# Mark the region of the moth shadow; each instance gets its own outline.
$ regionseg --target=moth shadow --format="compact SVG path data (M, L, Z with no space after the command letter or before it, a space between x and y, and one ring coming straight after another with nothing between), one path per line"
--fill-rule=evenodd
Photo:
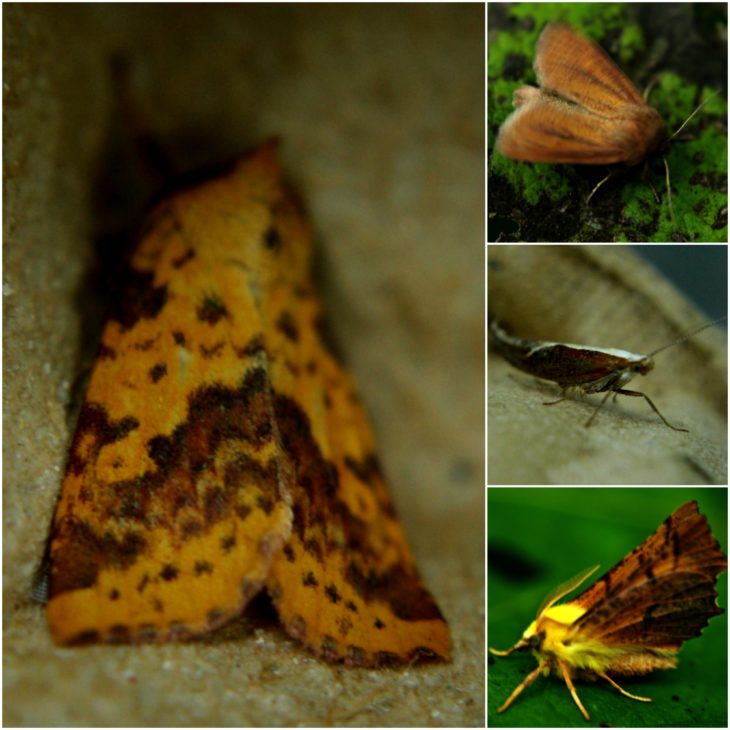
M648 425L656 423L651 416L628 411L620 407L621 404L617 397L623 393L614 392L607 397L605 392L587 394L578 387L570 387L563 389L554 383L533 378L509 373L508 376L522 387L535 393L539 393L549 400L542 400L542 406L557 406L565 401L583 405L589 418L589 422L612 413L617 418L632 419L643 425ZM600 396L600 398L593 398L589 396ZM615 408L618 403L619 409ZM605 403L601 400L605 398Z
M209 645L218 645L230 643L238 643L249 638L259 630L263 630L272 635L285 636L272 601L266 592L262 591L250 601L242 613L214 631L191 638L189 643L195 643Z
M564 400L591 405L590 399L586 398L586 394L578 388L569 388L564 390L554 383L526 376L518 375L510 372L508 375L509 378L523 387L534 392L539 393L551 399L548 403L543 402L543 405L553 405Z

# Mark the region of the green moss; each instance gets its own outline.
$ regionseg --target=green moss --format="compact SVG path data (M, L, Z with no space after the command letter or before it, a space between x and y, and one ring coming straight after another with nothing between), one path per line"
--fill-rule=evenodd
M670 219L664 167L660 157L651 161L649 177L661 198L658 204L648 184L641 180L641 166L629 169L617 165L614 175L586 206L585 202L591 190L607 169L515 162L493 153L490 159L490 215L513 221L521 239L528 219L546 221L551 209L564 210L571 223L562 233L553 216L545 230L533 235L544 240L727 241L727 226L721 212L726 208L727 140L717 120L727 119L727 102L719 95L710 100L670 145L667 156L670 167L674 221ZM488 69L489 149L493 149L499 127L513 110L512 95L519 86L537 84L532 66L537 38L547 22L563 20L618 55L630 77L633 65L645 63L647 51L641 27L626 18L626 6L618 3L514 3L507 12L517 23L513 29L495 34L490 40ZM660 73L649 102L660 112L670 135L686 120L698 103L699 88L673 72ZM701 97L706 98L710 92L704 88ZM500 201L494 208L491 199ZM690 135L692 141L680 141Z
M657 208L662 204L656 202L648 182L640 181L627 183L621 188L621 197L625 204L623 212L623 223L625 227L638 227L650 224L657 215ZM652 181L655 187L656 183Z
M645 50L645 41L643 33L640 27L635 24L630 24L625 27L619 40L619 57L622 63L627 64L634 60L641 52Z
M579 28L587 35L595 39L599 38L608 31L619 29L624 19L624 5L620 3L514 3L510 8L510 16L517 20L531 20L535 22L536 34L548 22L562 21Z
M671 141L667 156L671 180L674 223L669 219L668 206L664 205L660 222L654 241L673 240L679 235L686 241L727 241L727 225L718 218L720 211L727 206L727 195L723 181L727 179L727 137L719 132L711 118L727 117L727 104L725 100L718 96L707 103L690 121L678 137ZM671 136L696 108L698 97L697 86L685 83L678 75L667 73L662 76L658 105ZM705 89L702 98L706 99L710 92Z

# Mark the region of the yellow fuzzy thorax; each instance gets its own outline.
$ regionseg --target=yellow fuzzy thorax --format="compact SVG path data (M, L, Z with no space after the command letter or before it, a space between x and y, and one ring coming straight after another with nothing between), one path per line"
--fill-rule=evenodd
M642 647L611 646L599 641L583 638L571 626L585 613L585 609L576 604L568 603L549 607L543 611L539 617L529 625L523 634L522 640L531 644L532 652L537 659L546 663L545 674L555 667L555 659L561 659L572 669L598 673L611 670L629 674L639 674L662 665L667 668L675 663L671 658L674 652ZM628 657L635 654L645 654L654 655L647 661L638 661L638 656Z

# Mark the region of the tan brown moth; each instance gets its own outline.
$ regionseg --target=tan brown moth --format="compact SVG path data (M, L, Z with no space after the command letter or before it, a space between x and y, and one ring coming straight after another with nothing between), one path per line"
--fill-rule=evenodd
M494 655L507 656L513 652L531 650L539 664L511 694L497 712L503 712L541 674L555 674L564 680L576 704L587 721L591 718L578 697L573 680L603 678L622 694L635 700L650 702L650 698L633 695L619 686L613 677L646 674L656 669L667 669L677 666L676 655L684 641L699 635L711 617L724 612L716 603L715 585L718 574L727 569L727 559L722 553L695 501L691 501L676 509L649 538L577 597L564 604L555 605L557 601L578 587L598 566L589 569L558 587L544 600L532 622L515 645L507 651L490 650Z
M606 393L584 426L589 426L611 394L616 398L618 394L644 398L652 409L667 426L675 431L688 432L688 429L675 426L667 421L647 394L623 388L638 374L645 375L654 368L653 356L690 338L727 318L723 316L686 333L675 340L645 355L636 354L623 350L584 345L531 340L511 336L500 327L496 321L491 322L489 328L490 341L497 351L513 366L536 377L557 382L561 388L561 398L543 405L554 405L563 401L569 389L577 389L585 394L602 392Z
M634 167L655 152L661 152L699 110L701 104L669 139L664 123L656 110L649 106L631 81L602 48L564 23L549 23L543 30L537 42L534 68L540 88L527 85L516 89L513 100L515 110L505 121L499 131L495 149L511 160L565 164L607 164L621 163ZM674 217L672 204L668 161L663 157L666 175L667 195L670 217ZM595 186L588 199L609 179L610 173ZM658 203L659 198L651 186Z

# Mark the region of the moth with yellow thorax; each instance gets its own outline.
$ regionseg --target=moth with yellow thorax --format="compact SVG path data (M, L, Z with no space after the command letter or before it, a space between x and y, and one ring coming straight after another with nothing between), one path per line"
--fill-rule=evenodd
M559 586L545 598L532 622L515 645L507 651L489 650L493 654L506 657L515 651L532 651L539 664L511 694L497 712L503 712L541 674L555 674L564 680L577 706L586 719L591 719L579 698L573 680L577 678L604 679L622 694L635 700L650 702L650 698L631 694L618 685L611 675L634 676L677 666L676 654L684 641L699 635L711 617L724 611L716 603L715 585L718 574L727 568L727 561L710 531L706 518L699 513L696 501L681 506L643 543L577 597L564 604L556 605L558 601L582 584L599 566L592 567Z

